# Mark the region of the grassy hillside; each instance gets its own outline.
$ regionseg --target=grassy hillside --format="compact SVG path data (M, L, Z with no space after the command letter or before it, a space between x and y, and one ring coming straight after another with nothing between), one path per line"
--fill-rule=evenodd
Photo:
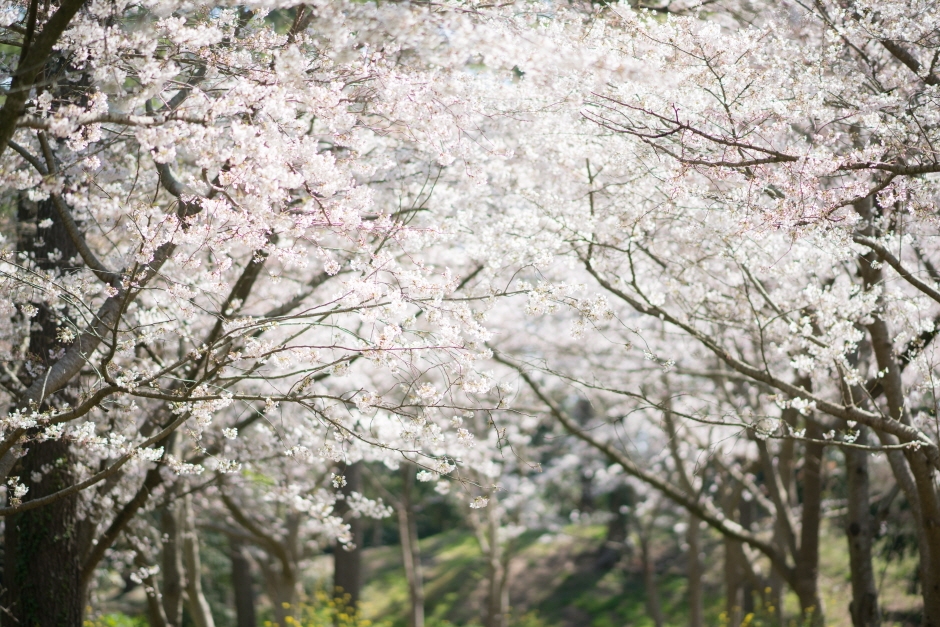
M646 606L647 597L638 551L626 549L619 563L606 568L597 560L606 530L601 526L573 525L553 534L534 532L521 536L510 567L511 627L654 627ZM426 591L427 627L478 627L486 599L485 564L475 538L468 530L456 529L420 540ZM367 584L363 592L362 614L377 627L405 627L407 591L398 545L364 549ZM881 541L875 565L876 576L881 583L880 602L890 618L884 626L918 624L917 611L922 601L913 583L917 557L909 552L894 555L891 561L884 560L888 548ZM823 533L820 579L828 626L851 627L847 606L851 597L847 551L841 530L830 526ZM663 537L652 543L657 572L657 590L667 627L687 625L685 561L673 538ZM733 627L725 616L722 586L723 554L719 538L705 534L703 546L706 625L718 627ZM228 589L226 557L222 548L206 543L203 582L214 598L210 598L218 627L234 624L231 601L218 590ZM143 592L139 588L97 609L110 613L108 620L95 626L144 627ZM324 554L307 573L307 590L329 588L333 558ZM766 614L759 613L747 620L746 627L776 627ZM793 617L799 608L792 594L784 604L785 613ZM314 620L303 627L322 627L331 623ZM263 622L267 615L263 610L259 619ZM787 627L799 627L793 620Z
M514 627L653 627L646 609L646 593L638 557L627 552L622 561L610 569L599 568L597 557L605 530L598 526L572 526L552 535L530 534L523 537L511 566L510 598ZM421 540L427 603L428 627L478 626L485 599L485 565L474 537L466 531L452 531ZM407 596L398 547L367 549L368 583L364 592L363 613L370 619L387 622L391 627L404 627ZM823 536L821 585L828 626L851 627L848 609L851 594L847 553L840 529L828 528ZM910 582L917 562L913 555L887 562L879 557L874 565L881 584L881 604L891 617L901 619L915 615L922 601ZM688 617L684 560L677 550L661 550L656 556L658 575L657 588L667 626L686 625ZM727 625L721 582L722 552L717 537L706 540L703 554L707 572L704 580L706 623L714 626ZM749 620L749 627L770 626L769 616L758 614ZM786 598L785 613L792 617L799 610L795 596ZM887 620L885 625L904 625L903 620Z

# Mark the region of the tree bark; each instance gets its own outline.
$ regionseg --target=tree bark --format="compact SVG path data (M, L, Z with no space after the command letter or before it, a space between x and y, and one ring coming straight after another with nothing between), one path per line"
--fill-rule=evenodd
M846 532L849 548L852 592L852 600L849 606L853 627L879 627L881 622L877 596L877 590L872 563L872 547L874 535L873 520L870 509L868 458L868 451L846 448L844 452L846 466L847 484L848 514L846 522ZM863 446L868 444L867 428L859 426L859 435L855 442Z
M147 601L147 614L149 627L167 627L167 621L164 609L162 603L162 597L156 577L152 574L148 574L142 579ZM149 567L149 561L138 551L135 555L135 565L139 568L143 569Z
M82 558L85 553L87 534L79 532L79 494L74 494L44 506L8 517L6 521L4 579L7 607L11 612L1 620L18 626L51 625L66 627L81 627L86 592L81 581ZM65 261L77 252L63 223L56 214L51 199L33 203L21 195L17 209L17 249L31 256L41 269L66 273ZM26 455L12 469L29 491L24 497L24 502L52 494L75 483L75 459L68 442L63 440L32 441L25 446ZM21 376L27 386L40 387L58 358L57 353L63 348L57 343L56 333L60 316L45 303L38 302L36 315L30 322L28 364ZM43 395L40 409L70 401L68 389L53 395ZM54 223L40 234L38 224L47 219Z
M701 550L700 543L700 519L690 514L686 537L688 560L688 585L689 627L704 627L704 601L702 581L704 573L700 555Z
M353 547L350 551L337 543L334 549L334 585L337 595L345 599L346 604L352 608L356 607L360 598L362 582L362 559L363 527L361 518L350 516L350 510L345 500L337 501L336 513L344 518L350 525L353 538ZM342 493L347 497L354 492L362 493L362 482L360 462L348 465L345 474L346 484L342 489Z
M163 538L161 571L162 579L162 602L168 627L178 627L182 624L184 577L184 570L182 558L182 537L180 503L171 500L164 508L161 514L160 521L161 533Z
M509 603L507 581L507 572L508 560L505 554L509 549L503 545L499 538L500 518L499 509L491 496L491 501L486 510L487 516L487 525L486 529L488 550L486 554L488 561L487 575L488 579L487 612L484 623L485 627L507 627Z
M414 517L413 496L413 489L415 477L415 467L409 464L402 464L401 469L403 483L401 499L398 510L399 533L404 567L409 590L410 608L408 616L408 627L424 627L424 591L416 522Z
M195 526L195 518L192 505L192 498L190 494L184 498L183 507L183 516L184 524L183 545L184 563L186 575L186 594L189 613L196 627L215 627L211 609L203 593L201 583L201 564L199 552L199 544Z
M8 517L6 521L4 580L7 597L6 606L10 613L2 615L4 624L26 627L81 627L85 602L81 581L81 550L75 530L78 520L78 498L63 498L51 504ZM74 483L74 462L69 443L60 439L27 445L27 455L21 461L20 471L30 490L28 495L37 498L53 493ZM31 473L41 473L44 465L48 470L39 481L30 481Z
M646 601L647 612L654 623L655 627L663 627L664 621L656 581L655 564L650 552L648 530L641 530L639 534L639 541L641 553L644 586Z
M236 616L236 627L257 627L255 594L250 563L246 555L244 547L240 541L235 539L230 539L230 550L231 570Z
M802 515L800 523L800 545L796 558L794 591L799 599L803 624L808 623L820 627L824 625L824 610L818 588L819 550L819 538L823 483L823 463L824 445L817 442L823 439L822 429L815 421L806 420L806 438L816 441L806 443L802 473Z

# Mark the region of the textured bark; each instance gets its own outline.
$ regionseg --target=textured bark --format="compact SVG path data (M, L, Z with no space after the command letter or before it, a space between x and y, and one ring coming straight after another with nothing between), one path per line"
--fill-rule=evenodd
M230 548L231 573L236 616L236 627L257 627L255 591L253 581L250 562L246 554L245 549L241 542L235 539L230 539Z
M353 537L354 549L348 550L337 544L334 550L334 585L337 591L346 601L349 606L356 607L361 594L362 578L362 560L363 526L361 518L351 517L349 508L344 501L338 501L336 509L337 514L344 517L350 525ZM342 489L343 494L348 496L353 492L362 492L362 479L360 462L348 466L345 472L346 484Z
M82 558L87 548L88 534L79 532L80 522L78 516L79 496L74 494L49 504L6 519L4 581L7 608L11 611L1 619L8 623L31 627L35 625L81 626L84 607L84 589L81 579ZM33 256L40 268L52 271L67 272L64 260L75 254L75 248L49 200L33 203L21 196L17 212L18 227L17 248ZM24 502L52 494L75 483L74 460L68 441L33 441L25 447L27 455L13 466L13 471L29 489ZM61 347L55 337L60 316L44 303L36 303L38 313L30 322L28 365L20 377L30 387L40 387L55 364ZM53 395L43 395L42 409L72 400L67 389ZM39 234L38 223L48 218L54 224Z
M868 457L868 452L846 448L844 452L846 466L847 484L848 514L846 522L846 532L849 548L852 592L852 600L849 606L853 627L879 627L881 622L877 594L877 588L872 563L872 547L874 536L874 523L870 508ZM867 428L861 427L856 443L863 445L868 444Z
M78 503L77 498L64 498L53 503L6 518L4 581L7 595L5 604L10 613L3 615L4 624L32 627L81 627L84 607L84 596L81 584L81 556L83 552L76 532ZM52 493L72 483L74 462L67 441L48 441L27 446L28 454L21 462L20 471L25 479L35 472L40 472L45 464L50 470L37 482L27 481L30 488L29 496L36 498Z

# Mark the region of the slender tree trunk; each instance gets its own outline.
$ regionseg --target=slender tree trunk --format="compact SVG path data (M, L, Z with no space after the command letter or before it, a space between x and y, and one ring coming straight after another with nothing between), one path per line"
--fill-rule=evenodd
M608 522L605 542L599 551L596 563L599 569L604 570L611 568L619 561L627 535L627 517L625 511L621 511L630 503L630 494L629 487L621 484L610 493L610 511L611 517Z
M401 499L398 509L399 530L403 562L409 590L410 608L408 619L408 627L424 627L424 600L423 579L420 560L420 548L418 543L416 522L414 516L412 495L415 476L415 468L409 464L402 464L401 469L403 484Z
M924 607L924 625L928 627L940 627L940 498L937 493L935 472L921 451L906 449L903 454L909 470L899 467L899 455L892 459L892 468L905 491L911 489L907 479L912 477L916 492L919 545L921 561L920 569ZM888 415L893 419L908 425L912 424L905 405L904 386L891 332L881 312L876 312L875 320L867 327L881 380ZM883 278L880 261L873 251L860 257L858 265L866 289L874 289L882 284ZM873 223L876 213L872 196L854 204L856 211L869 222L862 231L865 235L878 236Z
M189 613L196 627L215 627L211 609L203 593L201 583L201 564L198 538L196 534L195 521L191 495L187 495L184 499L183 508L183 516L185 527L183 538L183 545L184 563L186 575L186 591Z
M338 544L334 547L334 585L338 594L345 599L350 607L355 608L360 597L362 582L362 560L363 526L361 518L349 516L349 508L344 499L337 502L336 510L337 514L343 516L350 525L353 538L353 546L350 551ZM354 492L362 493L362 482L360 461L348 466L345 473L346 484L342 489L343 494L347 496Z
M796 579L794 590L799 600L803 622L809 621L812 626L824 626L824 610L818 588L819 552L819 534L820 528L823 481L822 477L824 445L816 442L807 442L805 446L804 464L802 471L802 510L799 551L796 557L795 571ZM823 439L822 429L815 421L806 420L806 437L819 442Z
M161 576L162 574L162 602L168 627L180 627L182 623L184 579L184 571L182 551L181 503L171 500L164 508L161 514L160 521L161 531L163 538Z
M149 627L167 627L167 621L164 609L162 603L162 597L156 577L152 574L148 574L142 581L145 591L147 603L147 614ZM139 568L144 568L149 566L148 561L138 552L135 556L135 565Z
M845 457L848 494L848 514L846 522L846 531L849 548L852 592L852 600L849 606L853 627L879 627L881 622L877 596L877 588L872 565L873 521L870 509L868 461L868 452L855 449L845 448L844 453ZM859 426L859 435L855 443L862 445L868 444L867 429Z
M641 530L639 536L639 542L641 551L641 555L647 612L654 623L655 627L663 627L664 623L656 581L655 564L650 552L649 539L647 530Z
M689 515L689 524L686 535L686 541L688 545L688 565L687 569L688 581L688 601L690 610L689 621L689 627L704 627L704 602L702 581L703 577L703 567L700 556L701 549L700 544L700 520L693 515Z
M509 550L501 541L499 536L500 520L500 510L492 496L491 501L486 510L487 522L486 530L488 550L486 554L488 561L487 575L488 579L487 609L484 627L506 627L508 619L509 601L506 570L508 562L505 552Z
M241 542L235 539L230 539L230 550L231 570L236 616L236 627L257 627L255 594L250 563L245 553L245 549Z
M735 626L740 625L742 604L740 597L743 585L743 567L744 555L740 542L723 537L724 561L725 611L729 625ZM732 520L736 519L735 512L739 510L741 498L742 486L736 482L731 487L726 489L723 499L723 507L727 517Z
M935 483L935 474L922 452L908 449L903 452L915 485L920 506L921 554L921 565L922 593L924 601L924 625L931 627L940 627L940 504ZM885 373L882 379L888 412L892 418L906 424L911 424L906 411L901 374L894 352L890 334L886 323L882 319L877 319L868 327L879 370Z

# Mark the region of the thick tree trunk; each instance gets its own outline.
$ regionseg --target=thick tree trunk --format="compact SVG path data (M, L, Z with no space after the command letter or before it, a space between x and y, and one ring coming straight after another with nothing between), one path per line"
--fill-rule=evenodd
M877 596L877 589L872 564L872 546L874 535L873 521L870 509L868 461L868 451L846 448L844 452L845 457L847 481L848 516L846 522L846 531L849 548L852 592L852 600L849 606L853 627L879 627L881 622ZM860 427L856 444L868 445L867 428Z
M63 627L82 626L85 591L81 583L81 569L87 533L79 533L79 494L74 494L51 504L6 518L4 579L7 613L0 620L23 627L54 625ZM78 253L55 211L51 199L36 203L20 197L17 211L18 228L17 249L32 256L38 266L45 270L65 272L67 259ZM27 454L12 469L29 491L22 499L27 501L54 493L75 483L74 458L67 441L30 442L25 448ZM36 304L38 312L30 322L28 363L21 376L27 386L39 381L59 357L62 348L55 337L60 316L46 304L40 302ZM67 401L69 392L65 389L43 403L43 409ZM40 231L38 223L50 219L54 225Z
M420 559L420 548L418 544L417 529L414 513L412 496L415 476L415 468L409 464L402 464L401 469L403 484L401 499L398 510L399 533L404 567L409 590L410 606L408 617L408 627L424 627L424 599L423 578Z
M236 627L256 627L257 623L256 614L256 602L250 562L247 557L243 545L238 540L230 539L230 548L231 572L236 615Z
M81 548L75 531L78 520L78 498L63 498L51 504L6 518L4 581L7 596L5 605L9 612L2 617L3 623L20 627L81 627L85 602L81 581ZM19 468L23 481L29 488L28 497L37 498L53 493L74 483L74 461L67 441L54 440L30 444ZM46 470L39 481L31 481L32 473L41 473Z
M350 551L338 544L334 547L334 586L338 595L345 599L347 604L352 608L356 607L360 596L362 583L362 565L361 561L363 538L363 527L361 518L349 517L349 509L345 501L337 501L336 514L343 516L350 525L352 533L354 547ZM348 496L353 492L362 492L362 482L360 461L348 466L345 472L346 484L342 489L343 494Z

